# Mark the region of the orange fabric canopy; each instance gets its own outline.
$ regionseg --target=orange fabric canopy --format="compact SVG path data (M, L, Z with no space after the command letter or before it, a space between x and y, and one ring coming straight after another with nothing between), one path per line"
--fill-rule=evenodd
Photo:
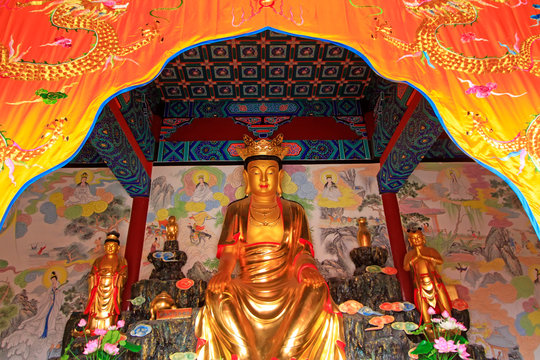
M169 60L185 49L207 42L239 36L269 28L300 36L317 38L343 45L361 54L379 74L386 78L409 83L430 99L449 135L468 154L506 180L521 198L535 228L539 234L540 200L535 191L540 185L540 176L536 169L540 164L538 89L540 89L540 44L535 42L540 36L540 7L520 0L501 0L453 1L433 0L398 1L394 0L307 1L291 0L236 0L200 1L162 0L158 1L84 0L29 1L19 4L14 0L1 0L0 5L0 132L0 160L3 166L0 177L3 192L0 196L0 212L5 220L8 208L25 187L44 174L66 164L84 143L102 106L119 93L151 81Z

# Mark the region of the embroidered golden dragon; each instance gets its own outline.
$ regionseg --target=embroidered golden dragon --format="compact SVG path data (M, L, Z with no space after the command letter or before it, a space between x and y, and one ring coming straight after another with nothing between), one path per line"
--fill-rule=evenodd
M57 80L70 78L105 68L114 61L145 46L158 36L158 28L150 28L142 30L141 34L142 38L127 46L120 46L118 35L111 23L117 19L126 9L128 5L116 4L116 1L63 0L65 1L40 0L21 3L17 3L18 7L47 5L44 10L50 11L50 21L53 26L68 31L87 30L95 36L95 42L87 52L76 58L54 64L24 61L11 44L9 48L0 43L0 76L18 80Z
M68 140L69 136L64 136L63 131L64 126L67 121L67 117L61 119L57 119L52 122L47 124L41 136L41 139L46 139L46 142L39 146L33 149L23 149L11 139L6 136L4 131L0 131L0 162L1 166L0 171L3 171L6 166L9 170L9 177L12 183L16 185L14 175L15 165L21 165L28 167L26 162L41 155L55 144L58 139ZM42 166L36 165L34 165L40 167Z
M379 35L385 40L400 49L412 54L423 55L429 63L439 66L444 69L476 74L489 73L507 73L518 70L529 72L536 76L540 76L540 60L532 59L531 48L534 42L540 38L540 34L533 35L521 42L518 51L511 51L502 56L481 58L463 55L447 47L438 37L438 33L444 26L466 25L474 23L478 17L478 9L468 0L434 0L418 1L405 4L407 10L420 17L422 21L416 31L415 41L408 43L394 37L391 25L378 18L372 38L376 39ZM506 0L494 0L500 4Z
M540 115L536 115L527 128L524 133L520 132L511 140L497 140L490 136L491 129L487 128L487 120L483 118L480 114L468 111L467 116L472 119L473 127L473 131L467 132L467 135L471 135L473 132L477 132L486 142L494 148L504 152L508 155L498 159L505 161L512 157L516 156L520 156L520 166L518 175L523 171L527 154L537 169L540 170Z

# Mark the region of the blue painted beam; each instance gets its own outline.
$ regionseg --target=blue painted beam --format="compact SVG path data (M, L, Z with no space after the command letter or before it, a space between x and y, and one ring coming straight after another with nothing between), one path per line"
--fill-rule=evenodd
M150 188L150 178L143 165L136 154L114 115L108 106L104 106L102 113L99 116L94 129L88 141L89 141L126 190L131 197L135 197L148 196Z
M390 150L386 159L381 165L381 169L377 175L377 179L380 193L397 193L434 143L441 134L443 130L429 103L422 98L391 150Z

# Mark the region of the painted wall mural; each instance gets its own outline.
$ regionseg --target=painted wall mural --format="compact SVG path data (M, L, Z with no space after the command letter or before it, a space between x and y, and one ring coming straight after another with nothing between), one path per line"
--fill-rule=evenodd
M34 359L43 360L60 356L61 341L65 324L72 311L83 311L88 297L86 279L93 260L103 254L103 241L108 231L117 230L122 234L120 243L125 244L131 209L131 199L109 169L86 169L63 169L53 172L30 186L18 200L0 233L3 251L0 257L0 358L13 360Z
M517 197L503 181L475 163L427 163L419 166L398 194L404 228L423 228L429 246L436 248L446 260L441 274L447 284L455 285L462 299L469 303L473 325L469 333L472 340L485 346L488 356L498 359L534 359L540 356L540 248L533 229ZM306 209L312 233L315 253L321 271L326 278L352 276L354 265L347 254L357 245L357 217L366 216L374 245L389 248L389 243L383 209L376 182L379 164L351 165L284 165L288 174L283 181L284 197L300 202ZM189 277L195 279L207 279L216 271L217 263L215 255L224 213L229 202L244 196L241 166L213 166L209 167L154 167L146 236L140 278L147 278L153 268L146 258L149 253L162 248L165 237L164 231L168 216L174 215L178 217L180 249L187 253L188 260L182 271Z
M484 345L492 358L530 360L540 357L540 247L530 224L516 196L504 182L475 163L432 164L421 164L398 195L404 226L423 228L430 246L435 248L446 258L442 273L446 283L455 285L460 295L470 306L472 325L469 335L473 341ZM118 227L125 245L131 201L109 169L58 169L28 188L17 202L0 234L6 250L0 258L0 357L11 360L28 359L46 359L57 356L65 322L72 311L82 310L86 302L86 275L93 259L99 255L105 231ZM356 245L356 217L367 216L374 245L389 247L382 206L376 183L377 164L349 165L287 165L283 186L286 197L301 203L307 209L317 260L326 278L350 276L354 267L347 254ZM165 219L171 214L178 217L180 248L188 254L188 261L182 270L190 278L208 278L216 269L216 246L226 205L232 200L243 197L242 167L237 166L155 167L141 268L141 278L148 278L151 268L145 256L163 247Z
M437 249L445 260L443 268L443 278L446 283L455 285L461 298L469 303L472 325L469 335L471 341L484 345L488 356L498 359L539 359L540 353L540 248L533 229L527 220L517 197L503 181L474 163L456 164L421 164L408 180L409 195L400 199L400 209L404 223L412 227L422 227L426 236L428 245Z
M154 167L145 239L145 250L141 266L141 278L148 278L153 267L147 260L148 253L162 248L165 240L165 228L168 216L175 215L179 226L179 238L180 247L188 256L188 260L183 269L188 277L208 279L217 266L215 254L226 207L229 203L244 196L244 189L241 166L206 166L202 167ZM283 167L287 172L282 185L286 198L301 203L307 211L317 247L316 255L319 261L321 269L327 277L344 276L354 273L354 265L347 254L356 246L356 219L359 215L358 208L365 193L375 194L377 185L375 179L376 167L359 167L352 169L348 166L321 166L287 165ZM373 213L370 219L377 235L373 241L388 248L389 244L385 228L378 213ZM365 214L372 214L370 209L366 208Z

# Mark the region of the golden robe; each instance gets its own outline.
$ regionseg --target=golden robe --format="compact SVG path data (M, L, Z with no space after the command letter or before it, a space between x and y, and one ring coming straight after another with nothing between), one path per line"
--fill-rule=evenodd
M345 360L344 350L342 316L331 298L327 284L317 287L308 286L301 282L300 273L306 267L314 267L313 253L308 225L303 208L297 203L285 200L280 200L284 232L283 237L275 242L255 243L246 241L250 199L246 198L229 204L218 246L218 259L223 246L237 246L238 261L240 272L226 287L222 294L206 291L206 304L197 317L194 334L198 337L197 351L199 360L235 359L242 360L309 360Z

